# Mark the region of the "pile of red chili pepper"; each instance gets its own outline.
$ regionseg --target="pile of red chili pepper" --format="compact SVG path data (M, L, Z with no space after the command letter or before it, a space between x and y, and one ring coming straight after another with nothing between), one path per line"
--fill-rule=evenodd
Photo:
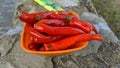
M28 13L23 10L20 10L21 15L19 17L20 20L26 23L29 28L28 31L29 29L29 33L31 36L30 40L31 38L32 43L29 45L28 46L31 50L42 51L50 51L65 50L72 46L74 46L76 43L81 42L93 40L96 40L103 41L103 40L102 36L99 35L96 29L93 24L85 22L79 19L78 15L73 12L69 11L50 11L42 12ZM91 34L92 31L96 32L93 34Z

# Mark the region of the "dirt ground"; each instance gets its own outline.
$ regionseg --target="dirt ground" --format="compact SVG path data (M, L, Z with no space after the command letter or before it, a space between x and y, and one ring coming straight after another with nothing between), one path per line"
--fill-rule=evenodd
M120 26L119 28L120 22L120 0L92 0L93 3L95 8L96 8L97 11L99 15L103 17L107 22L107 23L109 26L117 36L120 40Z

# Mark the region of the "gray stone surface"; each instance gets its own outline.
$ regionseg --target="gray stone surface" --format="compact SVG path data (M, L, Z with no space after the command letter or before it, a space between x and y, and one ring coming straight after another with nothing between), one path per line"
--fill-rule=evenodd
M12 25L13 18L14 12L14 10L16 6L16 0L0 0L0 34L1 34L8 30L8 28L9 30Z
M76 52L72 53L68 55L59 56L49 57L42 56L31 54L28 53L21 49L20 44L20 38L21 34L20 31L16 32L17 25L18 26L22 26L23 24L17 17L19 9L24 9L28 12L40 11L44 11L46 10L42 8L35 3L34 4L33 0L18 0L17 3L17 7L15 13L14 19L12 24L13 28L11 29L3 35L0 35L0 68L119 68L120 66L120 42L111 30L107 25L106 21L102 18L97 16L97 15L90 13L84 5L85 2L81 0L78 1L80 2L77 2L79 5L79 6L75 6L73 7L72 5L68 7L64 6L62 7L65 8L67 10L69 10L74 11L80 15L80 19L81 19L87 22L93 23L96 27L100 34L104 37L105 41L102 43L98 41L93 41L89 42L89 45L85 48ZM58 0L57 0L55 1L60 1Z
M1 56L0 61L1 59L0 64L1 67L0 68L11 68L9 67L14 68L40 68L38 67L43 68L47 68L45 67L53 68L52 62L51 61L51 57L47 57L35 55L27 53L21 49L20 45L19 41L20 43L19 38L20 40L20 35L18 34L11 36L6 35L8 36L4 35L0 41L0 46L1 44L0 48L0 52Z
M79 4L79 0L65 0L67 1L61 0L50 0L52 1L63 7L67 7L74 6L78 6Z

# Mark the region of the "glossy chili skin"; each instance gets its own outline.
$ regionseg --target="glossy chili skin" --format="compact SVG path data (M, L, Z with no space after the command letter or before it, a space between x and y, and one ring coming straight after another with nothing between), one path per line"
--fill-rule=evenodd
M53 27L42 23L38 23L34 25L34 29L38 30L37 31L46 33L50 35L63 35L64 36L69 35L73 35L84 34L85 32L77 28L66 26L68 27Z
M98 40L103 41L103 38L98 34L96 33L98 33L94 25L83 21L79 19L79 16L72 12L66 11L54 11L42 12L28 13L23 10L20 11L21 15L20 14L19 19L28 24L29 24L28 27L30 27L28 30L29 33L27 34L30 34L30 38L32 42L29 46L28 44L28 48L34 51L39 51L37 50L44 51L51 51L64 50L70 47L79 42L89 41L94 40ZM91 31L93 31L97 34L90 34Z
M99 40L103 42L103 40L102 36L101 36L98 34L80 34L82 35L77 35L68 37L62 40L57 41L48 43L45 43L43 47L42 46L41 50L49 51L53 51L62 50L66 49L71 46L78 42L81 42L93 40Z
M21 15L19 17L20 20L24 22L32 25L36 23L40 20L42 19L46 19L50 17L50 15L54 13L53 11L45 12L40 12L32 13L28 13L23 10L20 11Z
M71 15L62 15L56 14L52 14L51 13L50 18L54 19L65 20L66 20L67 17L69 17L69 19L78 18L77 16Z
M32 41L32 43L28 45L28 48L33 51L38 51L43 45L43 43L37 44L38 43L33 43Z
M43 19L38 22L36 23L39 24L41 23L46 24L52 26L62 26L60 27L64 26L68 26L68 25L64 20L52 19Z
M95 31L93 32L98 33L95 27L93 27L95 26L91 24L78 19L72 19L70 23L69 22L70 26L77 27L86 32L89 33L92 31Z
M63 36L57 36L59 35L55 36L47 36L43 34L40 33L34 29L29 25L29 28L31 29L28 29L30 34L31 34L31 39L33 43L45 43L55 41L63 38Z
M93 24L87 23L89 26L91 30L92 31L94 31L97 35L98 33L98 32L96 28Z
M48 18L52 19L50 18L57 19L65 19L67 15L68 16L71 18L78 18L74 15L72 14L76 14L75 13L67 11L55 11L57 12L53 11L39 12L32 13L28 13L23 10L20 10L21 16L20 14L19 19L26 23L33 25L34 24L40 20L43 19L50 19Z

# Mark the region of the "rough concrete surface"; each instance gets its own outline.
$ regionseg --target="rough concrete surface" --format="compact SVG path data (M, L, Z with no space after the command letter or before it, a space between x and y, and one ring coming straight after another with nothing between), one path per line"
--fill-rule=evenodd
M107 24L103 18L96 16L98 15L94 12L95 10L91 13L86 6L86 3L91 0L88 0L67 0L65 2L75 3L77 5L69 5L65 6L65 3L63 6L60 2L60 4L64 9L74 11L79 14L80 18L85 21L88 22L93 23L96 27L100 34L104 37L105 41L102 43L98 41L93 41L89 42L89 45L85 48L76 52L72 53L68 55L58 56L50 57L40 56L32 54L30 54L21 49L20 44L20 39L21 33L20 31L16 32L18 33L8 34L12 32L10 32L3 34L5 35L0 35L0 68L120 68L120 42L111 30L107 25ZM32 0L18 0L17 2L17 6L15 10L14 21L13 19L12 27L9 31L12 29L16 29L17 26L21 26L24 24L16 17L18 16L18 12L20 9L24 9L28 12L41 11L46 11L45 9L39 6ZM54 0L54 2L59 3L59 0ZM87 5L92 6L88 4L87 4ZM94 7L93 4L92 7ZM92 3L91 1L90 3ZM72 2L73 1L75 2Z

